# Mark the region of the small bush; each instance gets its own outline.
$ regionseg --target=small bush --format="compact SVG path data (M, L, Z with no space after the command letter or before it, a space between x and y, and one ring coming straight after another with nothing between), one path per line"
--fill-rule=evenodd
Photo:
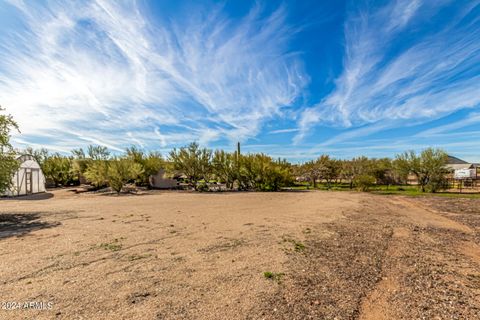
M201 183L197 185L197 189L196 190L200 192L205 192L209 191L209 187L207 183Z
M360 175L354 178L353 183L354 185L358 190L366 192L367 191L374 185L376 181L374 177L370 175L364 174L362 175Z

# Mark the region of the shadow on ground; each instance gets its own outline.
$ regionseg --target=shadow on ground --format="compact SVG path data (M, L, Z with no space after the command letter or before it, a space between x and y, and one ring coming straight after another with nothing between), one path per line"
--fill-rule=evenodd
M54 197L54 195L55 194L46 192L44 193L40 193L22 196L8 197L1 197L0 200L7 200L26 201L34 201L45 200L50 199Z
M33 231L54 227L55 227L61 224L58 222L48 222L40 220L42 215L39 213L13 213L11 214L0 214L0 239L2 239L14 236L20 236Z

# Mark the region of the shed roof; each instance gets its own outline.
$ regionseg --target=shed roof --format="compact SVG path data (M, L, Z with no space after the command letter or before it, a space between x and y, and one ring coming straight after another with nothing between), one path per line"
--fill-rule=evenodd
M27 154L22 154L17 157L17 160L21 163L25 162L29 160L31 160L36 161L35 157L31 156L33 155Z

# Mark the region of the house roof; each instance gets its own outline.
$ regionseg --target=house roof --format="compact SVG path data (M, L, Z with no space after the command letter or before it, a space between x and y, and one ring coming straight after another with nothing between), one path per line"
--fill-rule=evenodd
M458 164L467 164L469 163L465 161L456 157L449 155L448 156L447 164L449 165Z

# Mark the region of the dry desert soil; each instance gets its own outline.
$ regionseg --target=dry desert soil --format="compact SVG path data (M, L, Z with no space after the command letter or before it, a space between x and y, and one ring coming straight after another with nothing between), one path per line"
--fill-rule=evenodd
M0 319L480 319L480 199L412 198L343 192L222 193L152 192L142 195L123 195L76 194L68 190L59 190L48 194L0 201Z

